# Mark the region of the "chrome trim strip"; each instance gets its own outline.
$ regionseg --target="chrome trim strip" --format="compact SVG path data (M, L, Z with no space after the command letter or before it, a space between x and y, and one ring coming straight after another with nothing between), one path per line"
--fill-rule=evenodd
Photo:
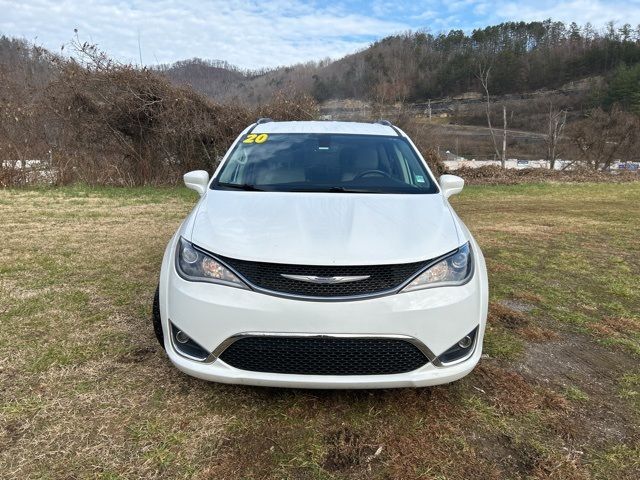
M311 283L322 284L337 284L353 282L363 280L370 278L370 275L350 276L339 276L323 277L311 275L302 275L284 274L280 274L280 276L288 279L305 282Z
M295 300L322 302L333 302L354 301L378 298L398 293L398 289L392 289L378 292L373 294L369 294L346 296L324 297L319 297L291 294L285 293L262 288L249 283L252 289L257 292L268 295Z
M205 364L210 364L217 360L227 348L240 339L251 337L268 337L272 336L285 337L328 338L375 339L396 339L405 341L412 344L422 352L431 364L437 367L449 367L463 362L472 357L476 350L478 343L478 334L476 333L473 347L468 354L461 358L451 362L441 362L435 354L422 342L416 338L408 335L398 334L351 334L343 333L331 334L288 332L262 332L250 331L236 334L226 339L204 359L191 356L180 351L175 345L172 332L170 332L170 339L172 347L177 354L185 358ZM173 325L170 321L170 326Z
M470 350L465 356L450 362L443 362L439 360L439 358L434 359L433 364L439 367L447 367L455 365L463 362L467 360L472 357L476 350L478 342L478 333L479 325L471 332L475 331L474 342L473 346Z
M210 354L205 358L195 357L186 353L185 353L178 348L174 340L173 330L172 327L176 327L169 319L169 337L171 346L174 351L180 356L187 359L201 363L209 364L214 362L218 358L212 355L214 354ZM194 339L190 339L196 343ZM202 348L206 351L202 346L198 344Z

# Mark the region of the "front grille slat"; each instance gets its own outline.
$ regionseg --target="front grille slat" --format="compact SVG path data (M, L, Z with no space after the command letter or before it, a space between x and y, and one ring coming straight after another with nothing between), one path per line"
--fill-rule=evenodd
M325 266L286 264L248 261L216 256L223 262L236 271L252 284L259 288L286 295L323 298L342 297L372 296L396 289L426 266L429 261L424 261L404 264L382 265L334 266ZM346 276L369 276L369 278L348 283L332 284L325 284L313 283L290 279L281 276L282 274L297 275L309 275L321 277Z
M270 373L314 375L378 375L404 373L415 370L427 364L429 359L413 344L403 339L358 337L354 338L326 337L259 336L242 338L233 343L221 354L220 359L231 366L243 370Z

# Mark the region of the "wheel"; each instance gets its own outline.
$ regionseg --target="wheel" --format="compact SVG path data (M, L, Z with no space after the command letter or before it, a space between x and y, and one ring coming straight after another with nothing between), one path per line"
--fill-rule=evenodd
M152 312L152 321L155 335L160 345L164 349L165 347L164 342L164 338L161 321L160 311L159 284L156 289L153 301Z

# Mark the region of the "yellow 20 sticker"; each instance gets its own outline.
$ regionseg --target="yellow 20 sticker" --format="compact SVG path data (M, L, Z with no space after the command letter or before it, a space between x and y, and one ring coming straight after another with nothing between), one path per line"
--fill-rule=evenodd
M243 143L250 144L254 143L259 144L266 142L268 138L268 134L262 133L264 134L248 134L246 138L243 141Z

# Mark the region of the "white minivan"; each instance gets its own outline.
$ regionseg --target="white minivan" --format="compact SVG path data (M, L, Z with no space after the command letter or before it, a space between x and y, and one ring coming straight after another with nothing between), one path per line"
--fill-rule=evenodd
M408 136L389 122L364 123L321 121L276 122L263 118L241 133L222 160L211 179L205 170L184 174L185 185L201 194L199 201L171 239L165 252L152 313L155 332L172 363L187 374L218 382L285 387L328 388L378 388L438 385L466 376L480 360L488 306L488 285L485 261L478 245L447 199L463 189L463 179L448 174L436 179Z

